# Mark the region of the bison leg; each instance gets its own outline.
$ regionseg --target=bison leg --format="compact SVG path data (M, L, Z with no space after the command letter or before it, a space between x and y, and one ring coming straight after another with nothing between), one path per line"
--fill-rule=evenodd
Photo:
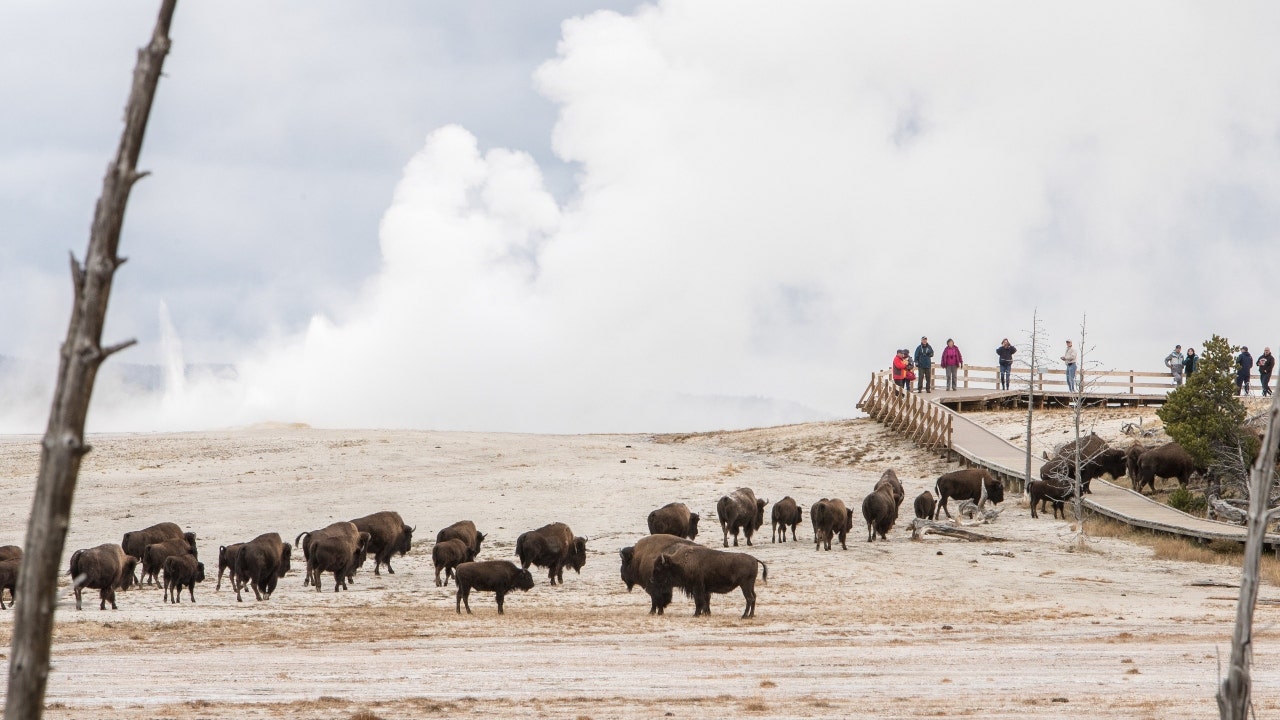
M194 589L195 581L193 580L188 586L189 591L189 595L191 603L195 604L194 593ZM180 588L179 590L179 596L180 594Z
M847 530L842 530L839 536L840 542L842 549L847 550L847 546L846 542L847 538Z
M756 602L756 594L753 585L745 582L741 587L746 603L742 619L754 617L755 606Z
M76 607L77 610L82 610L82 600L83 586L76 585L75 589Z
M458 584L458 588L456 598L455 609L458 614L462 614L458 606L459 602L466 606L467 614L472 614L471 608L469 606L469 598L470 586Z
M727 523L722 523L723 541L723 546L727 548L729 545L728 541L729 533L729 529ZM736 533L735 536L735 546L736 544Z
M496 600L498 611L500 615L504 614L504 593L501 591L496 591Z

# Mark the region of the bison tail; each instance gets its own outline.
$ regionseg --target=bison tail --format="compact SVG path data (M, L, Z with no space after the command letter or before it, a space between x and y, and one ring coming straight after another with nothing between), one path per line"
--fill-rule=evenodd
M302 539L310 534L310 531L304 531L298 535L295 539L294 546L302 546Z
M75 579L76 572L80 557L84 551L82 550L77 550L72 555L69 562L69 575ZM73 588L74 586L74 579L73 581Z
M768 573L767 566L764 562L757 559L757 562L761 565L762 571L762 581L767 585L768 577Z

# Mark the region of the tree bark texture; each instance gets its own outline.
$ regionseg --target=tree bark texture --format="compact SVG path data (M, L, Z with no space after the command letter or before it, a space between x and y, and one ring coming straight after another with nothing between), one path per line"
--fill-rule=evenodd
M74 301L67 335L60 354L59 373L47 429L43 439L39 475L27 532L19 579L4 717L8 720L41 718L48 678L53 617L57 599L57 581L81 459L90 449L84 441L84 426L98 367L108 356L133 344L132 340L106 349L100 345L114 272L124 261L117 252L127 202L133 184L143 176L136 168L155 91L170 44L168 33L177 0L164 0L149 45L139 50L125 117L125 126L116 156L107 169L102 193L96 206L84 267L71 257Z
M1268 412L1268 419L1261 449L1251 471L1250 504L1248 514L1242 577L1228 673L1217 694L1217 701L1221 720L1246 720L1251 704L1252 627L1259 586L1259 572L1269 512L1268 501L1273 480L1277 449L1280 444L1280 396L1275 396Z

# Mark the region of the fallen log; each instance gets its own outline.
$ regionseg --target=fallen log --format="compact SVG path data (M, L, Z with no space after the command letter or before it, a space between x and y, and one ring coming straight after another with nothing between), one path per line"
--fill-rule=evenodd
M925 534L936 534L973 542L995 542L1006 541L1003 537L989 536L958 528L942 523L936 522L921 518L917 518L907 527L912 531L912 540L922 540Z

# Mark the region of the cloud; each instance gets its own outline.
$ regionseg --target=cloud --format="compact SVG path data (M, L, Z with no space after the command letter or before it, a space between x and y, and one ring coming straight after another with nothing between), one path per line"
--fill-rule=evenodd
M558 204L530 154L482 146L458 125L435 130L407 165L379 228L382 266L350 302L319 311L304 333L264 340L214 392L187 382L188 409L172 408L157 425L189 427L284 419L323 425L557 431L701 429L849 415L870 372L886 366L894 348L954 336L973 364L989 364L1000 337L1018 340L1037 307L1056 348L1089 317L1088 357L1114 368L1156 368L1173 343L1194 344L1214 331L1247 340L1261 331L1251 310L1274 278L1280 107L1280 53L1255 14L1275 16L1267 4L1227 10L1164 4L1046 6L936 3L906 9L872 4L805 3L783 12L739 3L667 2L625 15L603 12L565 22L558 52L536 74L537 87L560 108L552 142L558 155L580 167L575 194Z

